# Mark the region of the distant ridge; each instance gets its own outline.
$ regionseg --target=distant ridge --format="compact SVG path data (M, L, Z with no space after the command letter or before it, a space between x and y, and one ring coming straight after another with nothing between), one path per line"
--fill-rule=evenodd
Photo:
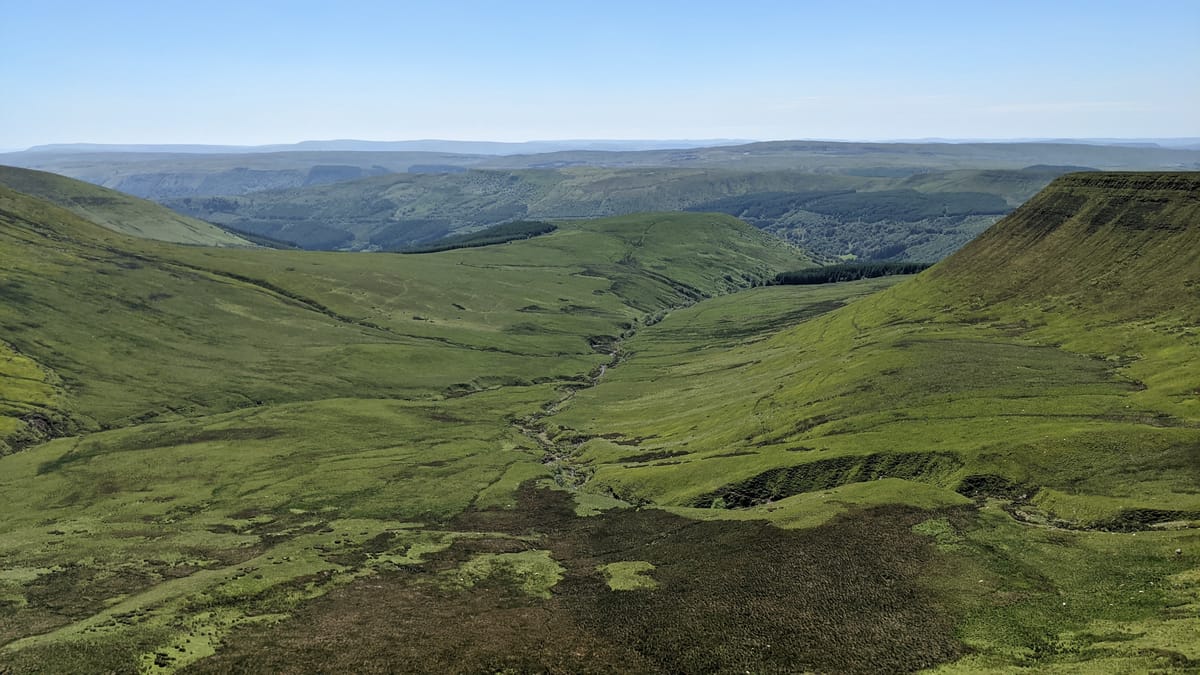
M938 144L953 145L990 144L1085 145L1138 148L1200 149L1200 137L1144 138L1019 138L1008 139L928 137L930 138L866 140L804 138L763 140L747 139L590 139L536 140L516 142L427 139L388 141L353 139L310 140L287 144L242 145L230 144L143 144L61 143L36 145L25 149L0 150L0 153L70 154L109 153L189 154L249 154L275 152L426 152L497 156L537 154L555 152L586 151L629 152L659 150L677 150L780 143L861 145L909 145Z
M753 142L745 139L650 140L589 139L515 142L467 141L433 139L394 141L377 141L350 139L311 140L290 144L275 144L251 146L237 145L175 144L112 144L78 143L52 144L34 146L25 151L31 153L150 153L177 154L247 154L269 152L430 152L487 155L510 155L579 150L625 151L681 149L735 145Z
M1129 138L1074 138L1052 137L1034 137L1005 139L924 137L909 139L888 139L881 142L896 143L948 143L952 144L973 143L1026 143L1094 145L1126 147L1200 149L1200 137Z

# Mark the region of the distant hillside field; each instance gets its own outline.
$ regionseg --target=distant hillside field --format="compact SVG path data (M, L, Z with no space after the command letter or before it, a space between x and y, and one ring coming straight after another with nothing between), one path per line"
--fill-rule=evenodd
M473 170L452 174L400 174L294 190L263 192L237 197L183 198L164 202L180 212L235 229L289 241L308 249L392 249L428 245L441 238L515 220L599 217L651 210L681 210L727 213L787 239L823 258L909 259L934 261L955 250L1063 171L1055 168L1035 168L1021 171L959 172L947 175L886 179L787 171L748 172L713 169L611 169L575 168L508 171ZM953 189L958 182L971 191Z
M178 214L155 203L50 173L0 166L0 186L35 196L62 207L77 215L115 231L149 239L205 246L254 246L250 241L206 222Z

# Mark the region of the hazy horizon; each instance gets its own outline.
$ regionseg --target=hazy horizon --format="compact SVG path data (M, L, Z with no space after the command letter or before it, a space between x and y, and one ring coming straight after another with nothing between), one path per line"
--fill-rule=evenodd
M434 139L505 142L608 139L821 139L830 140L1179 138L1200 136L1200 88L1185 85L1200 69L1200 3L1172 0L1157 3L1064 1L1049 4L1022 0L1008 3L917 2L904 5L859 1L836 7L803 3L606 3L603 7L532 3L509 5L467 1L416 7L364 1L346 9L309 2L208 3L202 6L141 2L115 3L48 2L10 5L0 29L0 82L22 102L0 110L0 148L11 150L58 143L272 145L315 139Z
M986 143L1057 143L1095 145L1156 144L1163 148L1184 147L1191 149L1200 144L1200 136L1176 137L1072 138L781 138L755 139L585 138L541 138L513 141L497 141L489 139L422 138L402 139L363 139L359 138L303 139L291 142L249 145L226 143L95 143L86 140L50 143L17 148L0 147L0 154L34 151L45 148L68 149L97 147L97 151L113 151L117 148L154 148L153 152L187 152L187 148L206 149L225 148L249 151L301 150L305 144L331 144L343 143L387 145L392 144L487 144L512 146L515 153L530 153L549 152L554 150L537 149L525 150L525 146L558 144L579 149L608 149L604 148L588 148L588 144L646 144L646 149L718 147L724 145L781 142L808 142L906 144L938 143L955 144ZM462 154L474 154L469 150L463 149ZM452 152L444 149L430 152Z

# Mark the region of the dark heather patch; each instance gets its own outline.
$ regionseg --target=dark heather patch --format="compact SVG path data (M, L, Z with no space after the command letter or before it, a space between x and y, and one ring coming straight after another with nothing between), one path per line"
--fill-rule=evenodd
M619 462L626 463L640 463L682 456L690 454L686 451L669 451L664 450L660 451L653 451L621 458Z
M755 455L759 453L751 451L735 451L726 453L708 456L703 458L704 459L726 458L744 456Z
M695 497L687 505L698 507L746 508L775 501L798 494L837 487L842 485L873 480L886 477L935 482L951 474L962 466L962 461L956 454L947 452L919 452L915 453L875 453L867 455L849 455L768 470L744 480L728 484L712 492Z
M1030 498L1038 491L1038 487L1014 481L1003 476L994 474L980 474L965 477L956 488L957 492L965 496L975 498L998 498L1022 501Z
M68 564L62 568L37 578L26 587L25 594L30 609L44 609L55 614L73 619L81 619L92 615L104 609L108 599L135 593L148 589L158 582L157 578L146 572L124 569L105 571L81 564Z
M465 539L421 565L363 579L306 604L282 623L239 628L217 655L194 664L184 672L451 672L455 673L536 672L556 673L817 672L881 673L913 671L955 659L965 652L954 636L953 620L922 582L921 574L941 559L927 538L910 531L931 513L908 507L884 507L851 513L819 528L783 531L763 521L694 521L656 509L616 509L588 518L575 517L569 494L526 487L521 490L517 509L469 511L445 524L455 530L493 534L485 538ZM448 589L433 583L438 574L481 552L511 552L547 548L566 571L548 600L522 594L511 580L492 579L465 591ZM644 560L657 566L649 574L659 585L656 590L611 591L595 566L625 560Z
M151 450L160 448L214 442L228 442L272 439L284 435L285 430L269 427L245 427L237 428L191 430L186 428L163 431L150 431L122 439L110 445L99 441L81 444L78 449L68 452L53 460L39 464L38 475L42 475L59 470L81 461L85 462L97 457L118 452L141 450Z
M1200 512L1190 511L1136 508L1122 510L1114 516L1108 519L1094 522L1088 525L1087 529L1128 532L1150 529L1157 524L1178 521L1192 520L1200 517Z

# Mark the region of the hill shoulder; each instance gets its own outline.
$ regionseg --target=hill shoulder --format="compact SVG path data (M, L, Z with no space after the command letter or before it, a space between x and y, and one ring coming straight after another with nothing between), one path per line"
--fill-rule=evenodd
M77 180L51 173L14 167L0 166L0 185L58 205L83 218L117 232L148 239L203 246L253 246L252 242L209 223L177 213L155 203Z

